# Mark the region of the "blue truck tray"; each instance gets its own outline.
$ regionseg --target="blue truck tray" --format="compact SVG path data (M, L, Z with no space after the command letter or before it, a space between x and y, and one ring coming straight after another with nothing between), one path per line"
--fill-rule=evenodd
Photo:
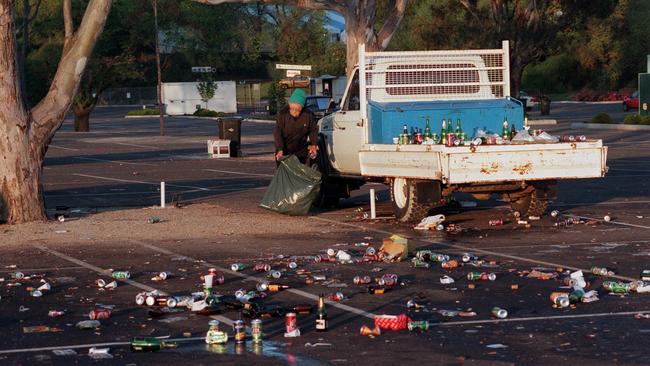
M510 125L514 123L517 130L522 129L524 118L523 105L519 101L509 98L502 99L453 101L401 102L382 103L370 101L368 109L369 121L369 144L392 144L395 137L402 133L404 124L408 126L409 133L415 127L423 131L426 118L430 120L431 133L439 133L442 120L452 120L455 130L457 120L460 119L463 130L470 139L478 128L501 134L504 118L507 118Z

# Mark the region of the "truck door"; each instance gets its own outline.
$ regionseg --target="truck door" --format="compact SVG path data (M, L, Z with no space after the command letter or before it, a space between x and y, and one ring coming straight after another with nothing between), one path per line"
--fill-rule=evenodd
M360 106L358 69L356 70L353 77L349 82L346 94L341 104L341 110L334 114L331 138L327 142L328 154L330 162L335 169L342 173L356 175L360 174L359 151L362 145L363 131L364 126L362 124Z

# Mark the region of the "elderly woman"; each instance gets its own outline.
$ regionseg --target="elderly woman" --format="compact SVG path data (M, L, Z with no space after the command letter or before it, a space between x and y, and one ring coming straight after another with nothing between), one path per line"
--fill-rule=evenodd
M303 164L308 164L310 159L315 159L318 149L318 127L317 122L310 111L304 107L307 95L303 89L296 89L288 100L288 104L284 109L279 112L274 130L275 154L276 161L284 156L294 154Z

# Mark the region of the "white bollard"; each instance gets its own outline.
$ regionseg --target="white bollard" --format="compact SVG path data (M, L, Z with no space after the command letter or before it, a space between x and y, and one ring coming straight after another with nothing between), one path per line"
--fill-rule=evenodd
M370 217L371 219L375 219L376 217L375 198L375 189L370 189L370 204L371 212Z
M161 208L165 208L165 182L163 181L161 181L160 188L160 194L161 192L160 201L160 206Z

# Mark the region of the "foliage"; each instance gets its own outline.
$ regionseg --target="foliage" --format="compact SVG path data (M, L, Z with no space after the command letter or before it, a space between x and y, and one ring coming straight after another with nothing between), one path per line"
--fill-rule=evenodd
M613 119L612 118L609 114L605 113L600 113L598 114L592 118L591 123L604 124L610 124L614 123Z
M211 73L203 74L203 79L198 83L196 87L198 91L202 101L206 103L206 107L207 109L207 104L209 100L213 98L217 89L218 89L218 85L216 81L213 81L212 75Z
M193 116L202 117L223 117L228 115L227 113L223 112L219 112L212 110L200 108L193 113Z
M153 116L153 115L157 116L160 114L160 110L156 108L148 108L144 109L140 109L129 111L126 116Z
M636 114L632 114L634 115L629 115L625 117L624 122L625 124L636 125L650 125L650 116L643 116Z
M280 87L277 79L270 84L267 96L269 100L269 114L274 115L279 111L287 104L286 97L286 90Z

